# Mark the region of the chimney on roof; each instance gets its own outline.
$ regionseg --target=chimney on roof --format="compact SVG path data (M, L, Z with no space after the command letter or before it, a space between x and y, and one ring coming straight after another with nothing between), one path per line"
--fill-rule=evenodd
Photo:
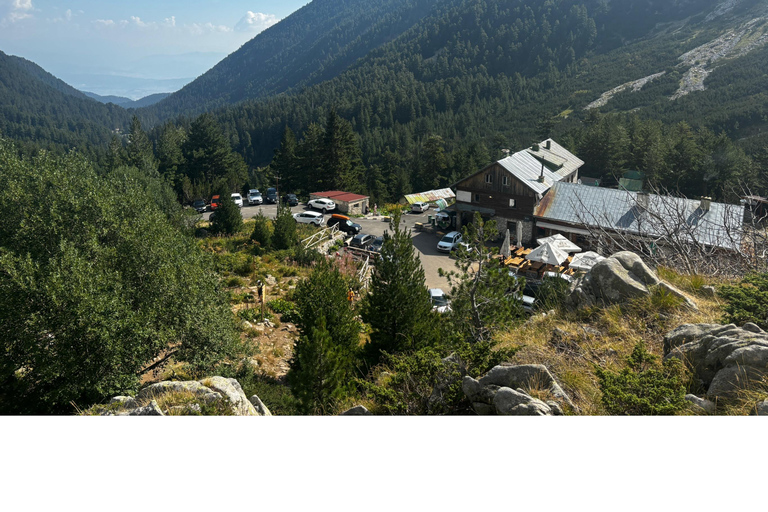
M638 206L644 209L648 209L649 205L649 196L648 192L644 191L641 191L637 193L636 200Z
M711 206L711 197L701 197L701 201L699 206L702 211L709 211Z
M544 163L542 162L540 175L537 180L540 183L544 183Z
M545 148L548 150L552 149L551 148L551 140L548 139L545 144Z
M538 143L536 143L531 146L532 151L536 152L540 151L540 145Z

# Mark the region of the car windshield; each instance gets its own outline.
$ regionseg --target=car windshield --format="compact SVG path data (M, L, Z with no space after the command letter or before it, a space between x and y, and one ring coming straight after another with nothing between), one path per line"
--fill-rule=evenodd
M455 235L445 235L443 239L442 240L443 242L452 243L454 242Z
M447 306L449 303L447 299L444 295L440 296L432 296L432 302L435 306L439 307L443 306Z

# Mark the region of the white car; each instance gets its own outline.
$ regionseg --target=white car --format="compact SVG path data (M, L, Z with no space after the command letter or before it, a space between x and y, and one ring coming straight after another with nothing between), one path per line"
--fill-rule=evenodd
M248 195L248 205L262 205L263 201L262 195L258 189L250 189Z
M445 235L437 245L437 250L444 252L450 252L453 250L455 250L462 241L462 235L457 231L452 231Z
M324 218L322 214L315 212L307 211L293 214L293 217L296 222L301 223L315 224L316 226L320 226L323 222Z
M433 306L432 309L439 313L445 313L451 311L450 302L445 294L442 289L435 288L433 289L429 289L430 300Z
M336 206L334 202L328 199L322 198L314 199L308 202L309 207L321 210L325 213L326 212L334 210Z
M238 193L233 193L232 192L231 197L235 203L238 207L242 207L243 205L243 201L242 196Z
M422 213L428 210L429 210L430 206L429 203L425 202L416 202L418 203L413 203L411 207L411 211L415 213Z

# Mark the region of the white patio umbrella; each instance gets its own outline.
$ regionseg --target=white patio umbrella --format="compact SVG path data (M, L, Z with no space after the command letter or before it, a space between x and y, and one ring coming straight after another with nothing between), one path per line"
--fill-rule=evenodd
M510 248L510 233L509 229L507 229L504 241L500 250L500 254L505 257L509 257L511 253Z
M558 265L567 260L568 254L554 246L552 243L545 243L532 251L525 258L531 261L537 261L552 265Z
M569 265L570 269L589 271L596 263L605 259L606 258L592 251L589 251L584 253L576 254Z
M551 243L556 247L568 253L573 253L580 252L582 249L578 246L572 242L563 235L558 233L549 237L542 238L537 240L538 245L543 245L547 243Z

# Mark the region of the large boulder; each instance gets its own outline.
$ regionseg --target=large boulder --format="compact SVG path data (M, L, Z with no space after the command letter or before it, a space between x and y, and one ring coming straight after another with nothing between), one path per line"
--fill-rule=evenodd
M529 395L525 390L536 389L543 389L548 391L559 401L566 404L573 410L578 410L568 396L562 389L545 366L541 365L500 365L493 368L484 376L479 379L475 379L469 376L464 377L462 383L462 389L478 415L563 415L562 409L556 401L546 403Z
M659 279L652 269L645 264L639 256L632 252L622 251L595 264L589 272L580 280L576 283L568 301L570 305L577 308L588 307L598 304L615 304L650 295L654 287L659 287L674 296L680 298L689 308L697 309L695 302L673 286Z
M753 324L746 324L740 328L735 325L687 324L674 329L664 337L665 359L678 358L688 366L704 387L709 398L720 397L732 397L740 390L751 387L768 375L768 334Z
M270 411L255 394L248 400L237 380L216 376L197 381L165 381L149 385L139 391L135 398L122 396L114 397L107 406L97 406L92 413L106 415L157 415L180 414L199 414L204 410L201 405L215 405L214 410L224 414L230 414L240 416L271 416ZM157 402L163 403L162 408Z
M342 416L365 416L372 415L369 410L365 407L361 405L356 406L351 408L345 411L340 414Z

